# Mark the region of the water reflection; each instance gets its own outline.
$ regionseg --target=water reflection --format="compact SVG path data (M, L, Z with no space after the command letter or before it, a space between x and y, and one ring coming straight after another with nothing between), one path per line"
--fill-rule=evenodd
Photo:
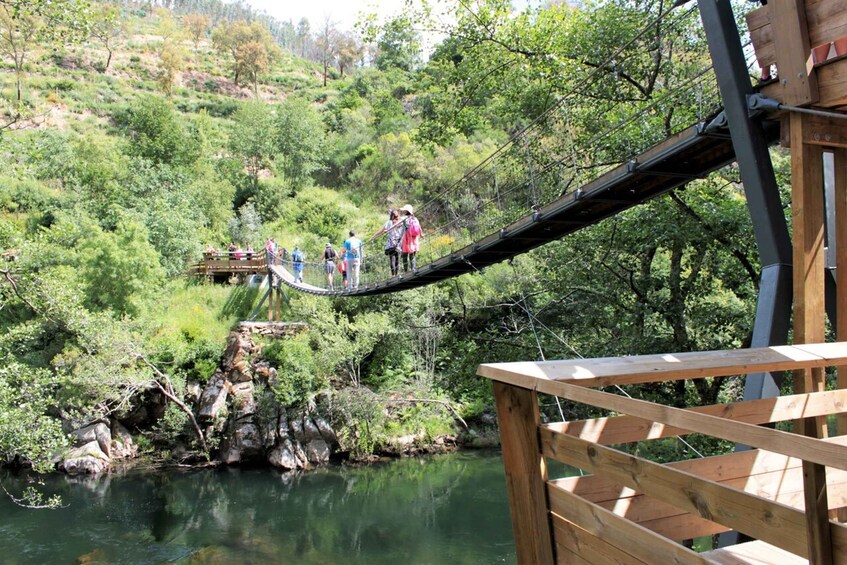
M54 476L47 487L61 494L70 507L51 512L22 510L5 499L0 503L0 546L5 563L290 563L514 563L514 550L501 460L498 453L460 453L353 468L331 468L308 473L283 475L267 470L176 471L114 475L95 481L79 481ZM3 483L20 489L20 478L4 477Z

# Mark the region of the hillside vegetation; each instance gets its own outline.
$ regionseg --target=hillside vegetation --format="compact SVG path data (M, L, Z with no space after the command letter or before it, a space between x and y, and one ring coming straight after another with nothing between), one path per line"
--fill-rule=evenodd
M50 454L66 443L67 425L120 414L143 392L167 381L181 398L189 382L205 383L222 355L231 326L251 313L254 298L235 288L191 281L183 273L206 247L250 243L258 250L271 235L290 250L297 244L312 258L320 256L325 240L339 245L350 228L370 236L383 224L387 208L422 203L451 185L581 79L581 73L632 36L660 7L660 3L611 0L570 8L561 4L517 15L501 0L452 5L456 22L426 63L420 57L418 31L426 14L411 12L369 27L369 37L254 18L249 10L213 21L215 1L171 2L168 9L145 3L96 3L78 19L85 25L47 27L51 14L27 12L30 0L0 2L0 31L19 28L24 17L34 29L22 62L5 47L0 83L5 109L0 119L0 241L4 259L0 291L0 452L8 462L32 462L41 470L50 468ZM283 400L306 405L318 394L332 389L354 454L377 452L389 436L412 435L423 443L456 430L451 406L469 423L491 420L489 385L473 376L479 362L738 347L749 343L758 281L758 261L741 186L731 168L677 192L481 273L397 295L360 299L293 296L285 318L310 323L306 336L281 342L275 352L281 374L311 370L310 386ZM649 101L680 72L679 63L650 66L652 54L639 44L646 62L628 78L573 101L574 136L603 126L611 100ZM658 395L673 403L709 402L739 392L722 380L630 390L631 395ZM187 417L175 410L169 421L147 431L150 451L194 441ZM704 46L685 31L668 30L657 40L660 52L677 50L701 59ZM579 416L578 407L563 407L565 417ZM398 403L396 399L440 400Z

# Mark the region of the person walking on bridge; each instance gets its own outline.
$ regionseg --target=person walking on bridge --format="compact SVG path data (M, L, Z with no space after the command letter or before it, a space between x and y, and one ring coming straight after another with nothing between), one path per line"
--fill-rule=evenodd
M407 204L400 209L400 213L403 214L400 246L404 272L408 272L410 262L412 271L416 273L416 254L419 249L419 240L422 236L422 232L420 224L414 214L413 206Z
M327 278L327 290L334 290L333 276L335 271L335 261L338 255L336 251L332 247L331 243L327 242L325 245L324 259L325 267L325 271Z
M300 282L298 283L303 283L303 269L305 258L305 254L300 250L298 246L295 246L294 252L292 254L292 261L294 280L295 283Z
M398 213L394 208L389 211L389 219L381 229L374 235L372 239L378 237L383 234L387 234L386 242L384 247L385 253L389 259L390 272L392 278L396 277L398 273L399 259L399 251L402 226L401 226Z
M347 264L348 275L350 283L350 288L357 289L359 285L359 279L360 269L363 252L363 242L355 236L355 230L350 230L348 239L344 241L345 257Z

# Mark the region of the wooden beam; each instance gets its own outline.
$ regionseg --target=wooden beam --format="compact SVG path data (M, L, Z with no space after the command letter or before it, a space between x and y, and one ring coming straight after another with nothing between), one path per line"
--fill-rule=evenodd
M689 512L754 537L801 556L808 556L806 520L803 512L720 484L680 470L563 434L543 434L544 448L560 459L594 474L610 478L623 485ZM561 515L563 502L572 500L575 495L559 496L567 492L551 483L548 494L553 512ZM582 526L582 521L571 520Z
M705 564L709 562L698 554L682 546L632 522L566 491L550 488L552 519L557 528L560 522L565 520L574 524L599 539L625 552L637 560L647 563L670 563Z
M825 256L823 174L822 148L803 142L812 126L808 115L790 114L792 189L794 314L793 319L794 343L816 343L825 340ZM826 471L819 462L803 460L809 560L816 564L829 565L833 560L827 499ZM825 382L823 368L803 368L794 372L794 393L825 391ZM826 437L826 417L800 419L794 427L809 437Z
M802 142L806 144L815 145L832 148L839 147L847 147L847 119L838 119L829 117L813 115L805 115L806 124L802 129ZM785 129L785 135L790 136L790 127ZM791 139L785 146L790 148L791 144Z
M744 374L758 372L784 371L807 367L824 367L847 362L847 342L838 342L717 351L673 353L588 359L575 359L537 362L518 362L483 364L478 367L477 374L487 378L529 388L537 388L542 381L566 381L588 387L598 387L619 384L631 384Z
M522 564L553 564L554 559L550 520L547 511L546 486L547 472L545 460L541 455L538 433L538 426L540 419L537 395L534 391L495 382L494 387L495 400L500 430L500 437L518 562Z
M770 17L779 81L782 91L779 100L786 104L801 106L815 103L818 99L817 81L812 70L813 65L803 0L771 0L768 4L770 11Z
M820 65L815 66L815 73L818 85L819 99L815 106L827 108L836 108L847 105L847 58L842 57L828 61ZM782 90L778 81L774 81L760 88L762 94L783 102L780 98Z
M815 393L803 394L692 408L687 410L752 424L771 423L788 420L847 412L847 389ZM605 445L617 444L676 436L691 433L682 429L655 423L631 416L618 416L576 421L545 424L544 427Z

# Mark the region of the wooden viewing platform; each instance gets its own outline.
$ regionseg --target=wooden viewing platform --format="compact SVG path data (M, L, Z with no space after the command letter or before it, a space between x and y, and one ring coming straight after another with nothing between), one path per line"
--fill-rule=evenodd
M826 517L847 506L847 436L819 439L760 426L785 421L801 422L847 412L847 390L826 391L689 409L674 408L595 389L612 384L650 383L774 371L803 371L847 364L847 342L752 349L529 363L483 364L477 373L493 381L519 563L772 563L777 564L806 563L814 540L826 537L834 563L847 563L847 525L829 518L822 536L807 518L803 475L818 467L826 469L822 505ZM661 465L610 446L684 435L699 433L750 446L751 450ZM541 424L537 393L550 394L622 415L580 421ZM757 540L698 555L677 542L731 530L741 532ZM582 469L588 476L547 480L547 458Z
M242 252L238 255L225 252L217 253L204 253L202 259L190 266L188 273L192 276L201 276L211 278L219 276L227 276L245 274L257 274L267 272L267 262L264 251L251 254L249 258L246 253Z

